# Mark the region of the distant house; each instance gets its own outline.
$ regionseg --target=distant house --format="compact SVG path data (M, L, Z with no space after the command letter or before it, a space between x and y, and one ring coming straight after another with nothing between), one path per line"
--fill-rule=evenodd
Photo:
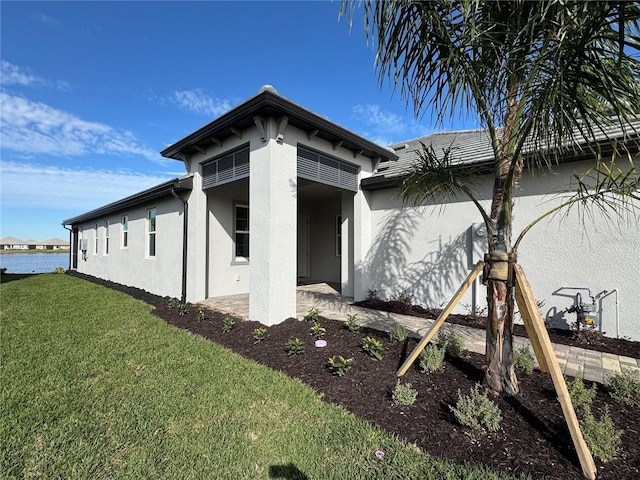
M69 248L69 242L58 238L50 238L52 239L45 240L37 243L35 248L38 250L65 250Z
M296 314L296 285L319 280L338 285L342 294L361 301L373 290L384 296L410 295L415 303L436 308L446 302L487 249L482 220L470 199L454 198L446 206L428 203L417 207L404 206L397 189L408 166L416 160L421 144L433 145L436 152L451 147L460 165L482 167L495 161L485 131L442 132L382 147L287 99L268 86L253 97L164 150L161 155L181 162L186 170L185 175L119 201L63 221L72 230L70 267L80 272L190 301L249 292L250 318L270 326ZM640 277L640 228L637 222L613 222L597 215L586 219L586 229L577 211L562 218L557 216L533 229L524 241L518 254L537 299L544 302L543 315L555 323L572 321L566 310L580 299L594 304L602 316L601 328L608 333L640 340L638 281ZM552 172L524 173L515 207L514 233L557 203L555 195L564 196L574 171L583 171L594 163L588 149L579 143ZM604 154L612 152L610 139L615 139L638 159L640 120L627 129L613 127L597 141ZM478 279L460 303L475 311L487 305ZM493 178L479 171L477 181L480 203L490 204Z
M35 249L35 243L29 243L33 241L27 241L15 238L16 237L4 237L0 239L0 249L7 250L22 250Z

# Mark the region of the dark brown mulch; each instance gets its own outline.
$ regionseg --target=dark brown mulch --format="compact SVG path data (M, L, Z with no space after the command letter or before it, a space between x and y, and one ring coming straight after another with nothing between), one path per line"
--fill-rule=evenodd
M426 376L412 367L402 379L419 392L416 405L405 407L393 406L390 394L397 381L396 371L404 359L415 347L417 341L411 338L402 343L392 343L384 333L366 328L353 335L339 321L319 319L326 330L327 348L314 348L309 322L292 319L268 328L265 341L253 344L253 329L263 326L256 322L238 322L228 334L221 331L225 315L218 312L208 312L206 321L198 321L198 308L192 305L188 314L180 316L176 308L169 308L166 300L138 289L126 287L90 277L78 275L101 284L120 290L155 306L154 313L171 324L221 344L244 356L303 381L315 389L325 401L341 405L356 415L393 433L433 455L449 458L458 462L482 463L494 469L510 473L529 473L534 478L565 479L582 479L581 470L550 377L537 371L528 376L520 375L521 394L516 397L496 399L502 413L501 429L495 433L476 433L459 426L450 412L449 406L455 402L459 389L466 393L483 378L483 356L466 352L461 358L447 361L443 371ZM640 411L620 404L611 399L602 386L598 386L598 392L592 408L598 419L607 405L617 428L623 430L621 450L617 459L605 464L596 460L599 479L640 479ZM335 355L354 358L354 365L345 377L334 377L327 367L327 359ZM383 361L375 361L360 350L362 339L367 334L385 343ZM288 358L284 349L287 340L295 336L305 342L306 350L303 355Z
M596 331L584 330L579 332L572 330L566 330L548 327L547 331L552 343L573 346L640 359L640 342L631 341L626 339L618 339L605 336ZM355 304L362 307L431 319L436 319L441 310L434 308L425 308L418 305L412 305L397 301L366 300ZM471 315L451 314L445 321L449 323L484 329L486 324L486 317ZM527 337L524 325L515 324L513 333L518 336Z

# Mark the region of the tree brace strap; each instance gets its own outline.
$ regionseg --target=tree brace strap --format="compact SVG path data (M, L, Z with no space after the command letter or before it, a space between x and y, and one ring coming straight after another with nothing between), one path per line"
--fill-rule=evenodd
M513 252L509 253L499 253L485 254L484 259L485 265L483 270L482 281L483 285L487 285L488 280L503 281L509 286L513 286L514 272L514 266L517 262L517 254Z

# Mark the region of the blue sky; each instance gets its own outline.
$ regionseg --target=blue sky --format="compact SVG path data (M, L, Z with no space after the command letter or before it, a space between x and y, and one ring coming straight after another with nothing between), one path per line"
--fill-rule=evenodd
M433 132L429 117L416 121L412 112L388 82L381 87L374 69L374 52L366 43L360 13L356 17L350 34L346 17L338 21L340 2L1 2L1 203L0 236L42 240L53 237L68 238L61 221L186 173L181 162L161 158L160 151L258 92L261 85L270 84L287 98L355 132L384 145ZM459 122L445 126L447 129L474 128Z

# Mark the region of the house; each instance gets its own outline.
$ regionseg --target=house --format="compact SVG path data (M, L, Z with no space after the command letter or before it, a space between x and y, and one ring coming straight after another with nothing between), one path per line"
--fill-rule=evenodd
M322 281L337 285L342 294L360 300L374 290L383 295L411 294L415 303L437 307L446 302L486 250L482 219L471 201L463 198L451 200L444 210L436 204L405 206L397 193L398 184L422 143L432 143L436 152L450 146L461 162L481 166L493 160L483 131L446 132L382 147L279 95L273 87L265 86L253 97L164 150L161 155L184 163L186 175L63 222L71 231L70 267L80 272L194 302L210 297L249 293L250 318L271 326L295 315L296 287L300 282ZM572 320L566 309L581 299L602 312L601 328L609 334L640 339L638 280L640 276L639 223L618 221L596 215L583 223L581 212L572 211L563 217L557 216L533 229L522 243L519 259L548 320L559 323ZM584 171L593 161L586 150L578 149L550 172L524 173L515 207L514 234L558 202L556 195L565 196L573 171ZM638 159L638 122L627 131L613 128L608 135L623 141ZM481 285L476 282L461 302L476 311L486 305ZM478 174L479 202L490 204L492 177Z
M64 250L69 249L69 242L58 238L53 238L39 242L37 242L36 246L36 250Z

